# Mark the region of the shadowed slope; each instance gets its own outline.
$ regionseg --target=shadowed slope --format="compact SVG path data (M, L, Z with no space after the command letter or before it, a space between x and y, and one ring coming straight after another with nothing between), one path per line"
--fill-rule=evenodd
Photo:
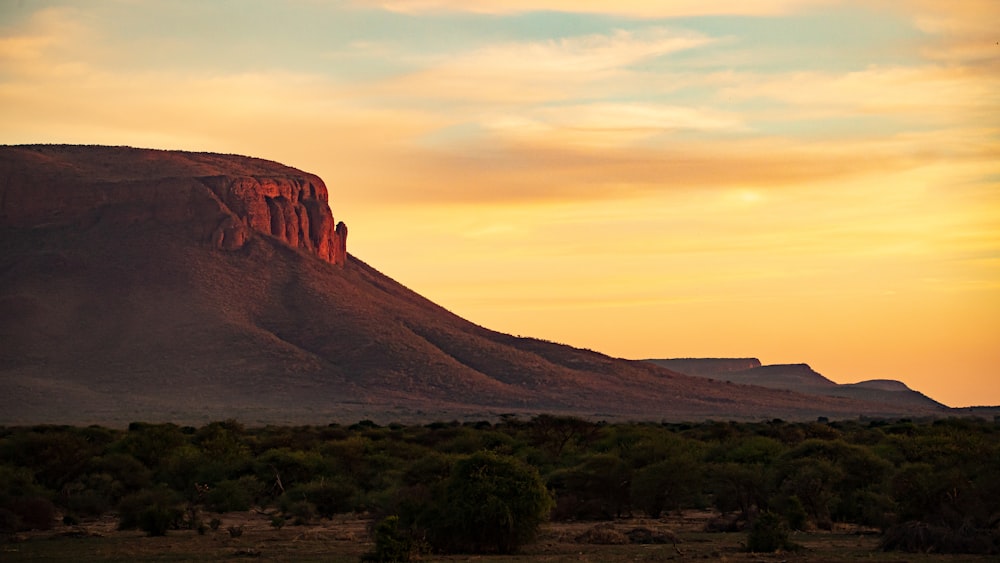
M249 422L316 422L370 418L407 420L511 412L560 412L588 416L660 419L850 416L931 413L934 409L900 412L893 404L834 397L809 397L786 391L734 385L681 375L647 363L613 359L598 353L494 332L463 320L347 255L339 266L324 249L322 236L337 236L325 218L317 239L308 230L330 209L308 212L307 200L326 202L326 190L319 178L281 165L247 157L101 147L0 147L0 396L1 422L125 422L139 419L195 422L234 416ZM295 221L275 223L275 215Z
M686 374L743 384L760 386L828 397L840 397L879 402L895 406L898 411L930 409L946 409L946 406L908 387L902 382L891 380L873 380L850 384L838 384L815 371L807 364L761 365L758 359L674 359L646 360L652 363Z

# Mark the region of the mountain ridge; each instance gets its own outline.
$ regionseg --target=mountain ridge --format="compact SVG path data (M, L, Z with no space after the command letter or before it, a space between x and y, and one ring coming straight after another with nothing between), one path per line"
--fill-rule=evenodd
M932 407L949 408L917 391L911 389L904 383L896 380L878 379L846 384L839 384L820 374L804 363L764 365L754 358L756 366L744 369L729 369L737 362L746 362L742 359L708 358L700 359L686 358L682 359L650 359L646 361L693 376L717 379L778 389L784 389L817 396L853 398L882 401L898 404L900 408L922 405Z
M325 186L318 177L277 163L243 156L111 147L38 145L0 148L0 408L0 424L54 422L204 421L232 417L251 423L303 423L371 419L423 420L446 417L488 417L506 413L556 413L598 418L673 420L935 415L946 411L924 405L903 409L877 398L817 397L788 391L709 381L639 361L625 360L536 339L510 336L471 323L404 287L346 251L346 239L337 239ZM326 251L335 243L344 251L339 261ZM330 237L326 246L309 231L319 223L317 234ZM326 208L310 211L304 201L311 199ZM221 197L211 186L229 186Z

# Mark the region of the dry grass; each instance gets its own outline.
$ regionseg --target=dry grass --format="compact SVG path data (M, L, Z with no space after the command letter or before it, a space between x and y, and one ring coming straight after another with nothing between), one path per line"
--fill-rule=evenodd
M828 532L794 534L793 541L803 547L801 551L770 554L752 554L743 552L744 533L708 533L701 530L711 513L692 511L659 519L630 519L598 524L587 522L547 524L535 542L525 547L520 554L507 556L472 555L422 556L421 561L538 562L595 562L620 563L638 561L805 562L875 561L898 562L989 562L989 557L927 554L882 553L877 550L878 537L865 530L841 526ZM151 538L134 531L117 531L113 520L90 522L75 527L60 527L52 531L22 534L0 545L0 561L26 561L296 561L355 562L372 547L366 531L368 520L352 516L342 516L311 526L287 526L279 530L270 526L270 516L257 512L222 515L220 529L202 535L190 530L171 531L166 537ZM627 538L626 532L637 528L677 536L678 544L581 543L580 538L608 537ZM228 526L243 526L244 534L234 539L225 531Z

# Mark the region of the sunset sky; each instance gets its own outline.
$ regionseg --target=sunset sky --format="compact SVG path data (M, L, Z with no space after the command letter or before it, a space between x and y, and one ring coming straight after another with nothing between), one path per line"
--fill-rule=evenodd
M951 407L1000 403L1000 2L995 0L831 1L361 0L349 1L1 0L0 5L0 143L85 143L246 154L278 161L322 176L329 188L334 216L350 225L350 253L470 321L504 332L543 338L622 357L758 357L765 363L806 363L840 384L875 378L898 379Z

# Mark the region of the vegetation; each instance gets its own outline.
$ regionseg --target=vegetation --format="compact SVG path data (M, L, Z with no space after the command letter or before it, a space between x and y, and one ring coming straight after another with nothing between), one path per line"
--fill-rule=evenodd
M719 516L710 529L745 531L748 551L790 550L789 532L827 529L846 522L881 533L883 550L1000 554L1000 422L976 419L866 420L802 423L785 422L668 424L646 423L606 424L550 415L524 421L508 415L499 422L380 426L368 420L354 425L246 428L234 421L215 422L199 428L135 422L125 430L92 427L44 426L0 428L0 532L11 533L115 514L121 527L159 536L178 529L206 531L202 518L216 530L226 513L256 508L270 515L275 530L354 512L372 517L375 551L366 557L378 561L404 560L419 551L510 553L530 542L544 520L607 520L629 515L653 517L685 509L715 509Z

